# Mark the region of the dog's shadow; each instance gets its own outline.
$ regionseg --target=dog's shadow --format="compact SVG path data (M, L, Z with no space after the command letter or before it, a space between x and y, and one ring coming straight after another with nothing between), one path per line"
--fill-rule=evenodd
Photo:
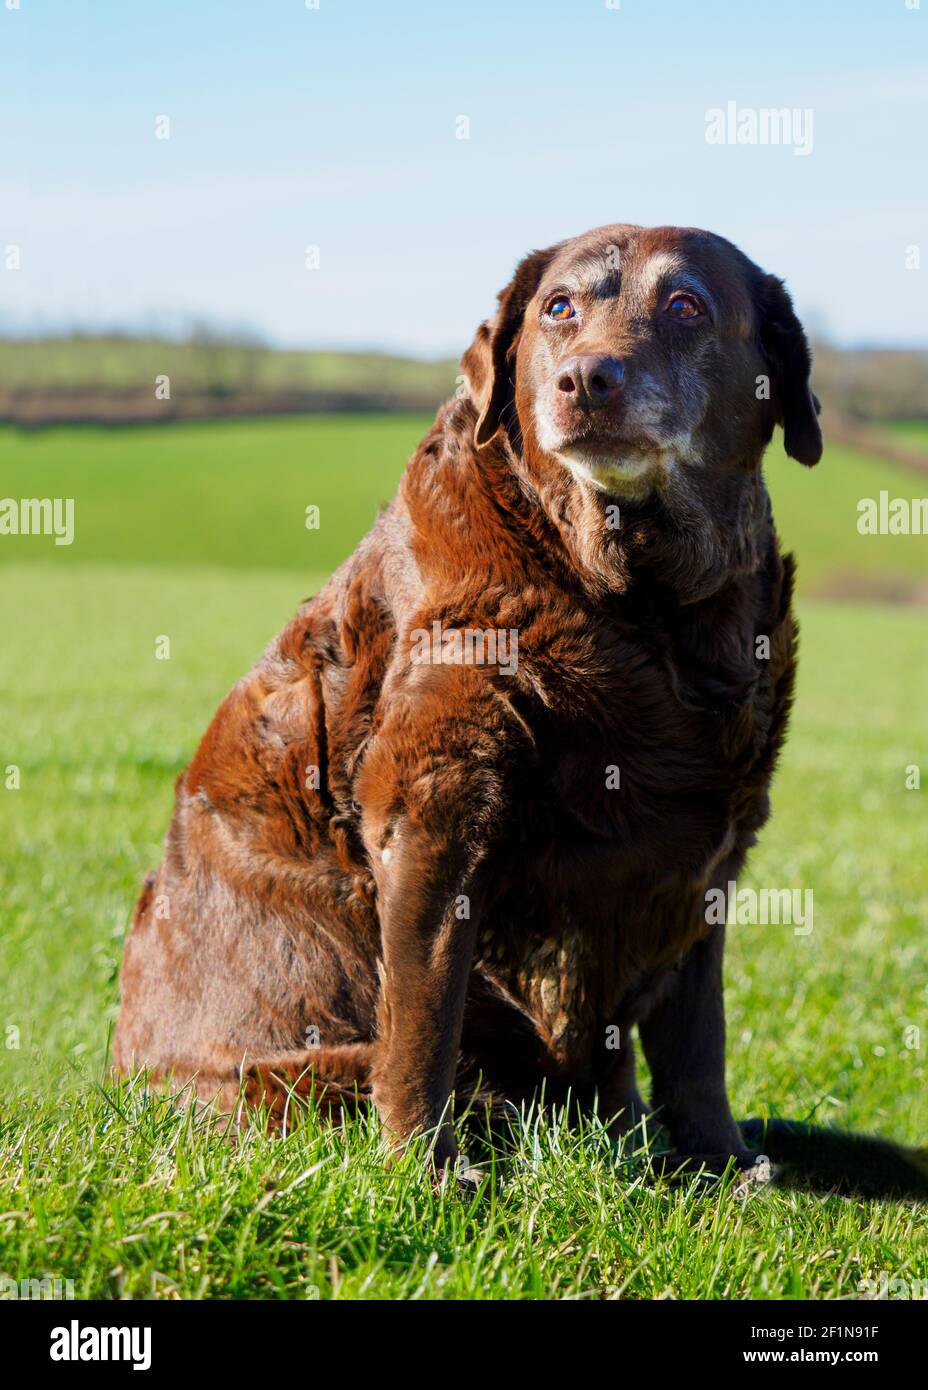
M824 1128L798 1121L783 1119L755 1119L744 1120L739 1126L746 1143L770 1159L773 1185L781 1188L870 1199L900 1199L928 1201L928 1150L908 1148L878 1137Z
M907 1147L881 1137L821 1127L799 1120L754 1118L738 1123L746 1148L769 1160L769 1184L776 1188L873 1200L900 1200L928 1202L928 1149ZM648 1156L645 1160L655 1176L692 1178L698 1170L718 1176L729 1167L724 1155L711 1155L715 1163L701 1166L698 1159L685 1160L681 1155L660 1153L666 1136L653 1115L645 1130L638 1129L624 1141L634 1151L627 1162L636 1164L639 1133ZM465 1123L471 1139L488 1146L486 1151L506 1152L513 1144L512 1121L514 1108L489 1105L481 1112L479 1106L470 1111ZM544 1103L544 1092L535 1102Z

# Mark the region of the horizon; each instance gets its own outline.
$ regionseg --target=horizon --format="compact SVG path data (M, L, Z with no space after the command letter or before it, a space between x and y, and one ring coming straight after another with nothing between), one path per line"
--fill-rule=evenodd
M226 335L222 324L202 323L175 332L147 330L144 326L122 325L64 326L54 331L24 328L20 331L6 332L0 320L0 343L59 342L74 340L125 340L129 342L162 342L175 346L214 346L232 349L335 356L381 357L407 361L428 366L459 361L466 349L466 343L459 352L420 352L363 345L334 345L323 343L280 343L259 335L237 336L234 329ZM877 353L918 355L928 353L928 343L865 342L845 344L810 334L809 343L813 351L855 354ZM209 336L204 339L196 336L205 329Z

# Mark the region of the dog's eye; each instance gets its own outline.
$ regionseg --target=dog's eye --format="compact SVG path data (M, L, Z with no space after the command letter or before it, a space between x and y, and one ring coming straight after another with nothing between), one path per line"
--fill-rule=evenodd
M677 293L672 296L667 306L667 312L677 320L691 320L704 315L704 309L698 300L690 294Z
M557 321L565 321L575 316L575 310L571 302L568 298L562 296L555 299L548 308L548 316Z

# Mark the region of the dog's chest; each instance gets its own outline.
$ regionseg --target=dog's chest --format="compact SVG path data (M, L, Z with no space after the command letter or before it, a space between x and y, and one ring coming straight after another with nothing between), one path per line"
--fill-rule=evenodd
M613 719L566 721L539 745L531 773L526 772L500 865L493 868L493 877L507 886L489 900L478 934L478 966L532 1019L551 1056L560 1063L575 1065L602 1048L605 1027L616 1017L633 1018L638 1001L705 930L704 895L708 877L734 844L729 778L723 772L717 720L673 708L657 699L650 709L628 706Z
M557 719L540 723L533 752L515 786L515 822L518 832L565 881L583 875L592 856L600 869L624 877L646 871L652 886L666 874L683 869L696 873L727 832L732 792L744 770L743 760L732 756L732 716L684 703L679 697L676 672L649 664L624 681L621 672Z
M475 965L533 1019L541 1036L553 1054L567 1057L575 1051L587 1033L592 1019L598 1015L600 1002L596 990L590 987L594 978L589 940L576 924L563 922L555 934L538 939L535 935L501 929L502 924L489 917L478 934L475 957Z

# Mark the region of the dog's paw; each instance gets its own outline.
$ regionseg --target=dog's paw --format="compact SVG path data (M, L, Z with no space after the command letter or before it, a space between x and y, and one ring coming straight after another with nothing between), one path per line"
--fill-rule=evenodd
M465 1156L459 1155L454 1158L432 1165L433 1179L437 1191L456 1194L465 1197L475 1197L488 1181L488 1174L483 1170L469 1164Z
M459 1166L455 1172L455 1181L459 1191L464 1195L474 1196L478 1194L488 1180L489 1175L483 1170L472 1166Z
M772 1183L773 1174L769 1158L763 1154L746 1155L742 1161L739 1157L739 1164L731 1194L736 1199L744 1201Z
M652 1156L650 1160L651 1171L657 1176L675 1183L695 1179L713 1183L726 1178L732 1182L731 1195L741 1201L772 1181L772 1176L769 1158L750 1151L740 1151L736 1153L683 1153L675 1152Z
M489 1173L484 1173L482 1168L471 1168L463 1163L457 1162L435 1170L435 1182L436 1190L455 1194L459 1197L476 1197L489 1179Z

